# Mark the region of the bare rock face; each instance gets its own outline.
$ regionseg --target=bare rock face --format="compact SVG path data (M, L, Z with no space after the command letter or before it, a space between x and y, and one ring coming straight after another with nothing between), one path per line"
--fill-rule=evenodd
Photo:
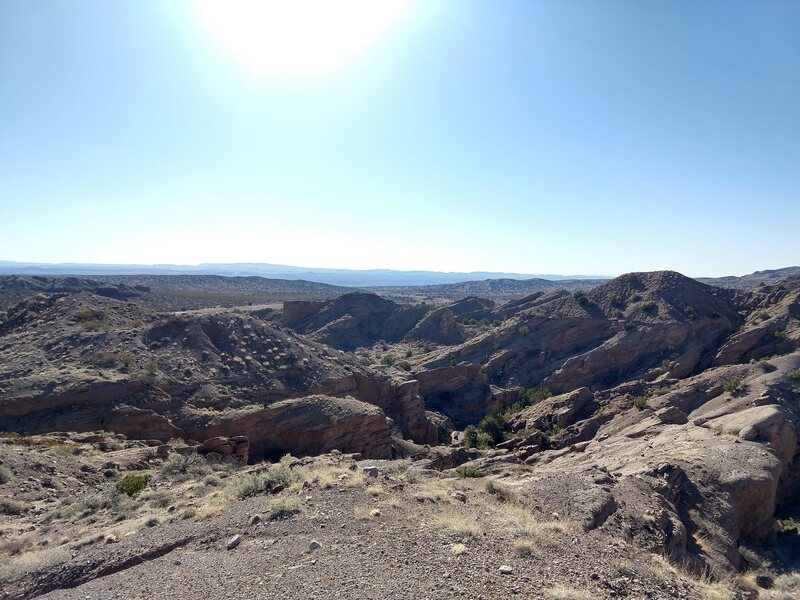
M391 431L390 424L382 410L376 406L350 398L338 398L326 396L311 396L280 401L267 407L248 407L222 415L202 431L206 436L221 437L246 436L249 441L249 455L255 459L276 457L286 453L302 455L319 454L335 450L347 453L360 453L367 458L389 458L391 454Z
M549 398L523 410L515 416L510 423L510 428L514 431L534 429L541 430L550 430L557 427L562 429L572 425L592 401L592 394L588 388L584 387L571 392Z
M556 512L588 529L600 528L628 537L640 545L700 569L711 567L734 570L740 566L738 547L742 540L759 540L772 535L773 514L781 497L790 497L800 469L797 450L798 413L790 374L800 368L800 354L773 358L768 372L756 364L714 368L673 385L668 393L648 397L646 408L639 410L631 404L631 395L647 394L647 384L633 382L585 400L578 399L589 391L553 397L521 412L508 425L519 430L519 438L505 444L521 460L534 467L533 473L513 484L535 511ZM545 445L536 427L546 429L556 423L565 428ZM592 432L588 440L574 443L584 431Z
M411 331L406 336L407 339L414 340L425 340L437 343L446 344L454 344L464 342L465 336L463 329L456 321L454 311L449 307L443 307L432 312L417 323Z
M481 372L479 364L460 364L450 367L442 367L419 372L415 374L419 384L419 392L425 400L427 408L446 415L451 418L456 427L463 427L479 419L494 408L503 408L513 402L514 394L494 393Z
M371 377L355 372L353 376L356 384L359 399L377 406L393 419L394 425L398 427L402 436L419 444L427 444L434 445L444 441L448 434L446 428L433 422L426 408L425 402L420 394L420 383L416 380L397 381L390 379L383 380Z
M312 335L317 339L334 347L345 350L352 350L359 346L368 346L380 339L388 341L400 341L430 309L426 306L404 306L370 293L357 292L343 295L328 302L284 302L283 324L298 332Z

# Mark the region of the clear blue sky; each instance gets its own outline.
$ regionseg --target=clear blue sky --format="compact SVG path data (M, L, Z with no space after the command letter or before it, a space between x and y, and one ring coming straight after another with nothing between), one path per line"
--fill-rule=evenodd
M320 267L514 271L530 273L603 274L670 268L695 276L737 274L800 263L800 1L744 1L410 0L390 15L371 15L361 24L358 7L331 17L253 13L233 2L120 0L1 0L0 5L0 260L172 263L268 262Z

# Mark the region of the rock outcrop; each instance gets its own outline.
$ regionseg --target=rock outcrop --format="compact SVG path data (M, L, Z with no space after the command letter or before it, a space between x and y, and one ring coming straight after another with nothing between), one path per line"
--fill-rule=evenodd
M325 396L311 396L280 401L266 407L248 407L223 414L216 418L203 429L203 435L217 437L247 436L249 443L249 454L253 459L276 458L287 453L299 455L319 454L335 450L347 453L356 452L368 458L391 458L392 444L390 423L381 409L376 406L350 398L340 398Z

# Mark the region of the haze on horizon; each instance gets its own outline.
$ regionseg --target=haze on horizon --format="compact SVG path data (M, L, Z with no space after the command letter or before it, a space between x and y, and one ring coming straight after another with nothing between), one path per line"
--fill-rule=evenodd
M0 261L175 264L254 262L336 268L579 274L609 274L670 268L691 276L737 275L800 263L800 32L800 3L788 0L645 3L635 0L590 3L512 0L466 3L455 0L357 0L280 2L192 0L53 3L4 0L0 14Z

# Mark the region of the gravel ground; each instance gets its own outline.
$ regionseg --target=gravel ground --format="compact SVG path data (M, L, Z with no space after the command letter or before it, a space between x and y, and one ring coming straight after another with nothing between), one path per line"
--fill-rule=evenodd
M494 524L494 511L483 502L496 502L481 490L481 482L448 481L435 484L463 488L468 498L466 504L446 497L421 503L414 498L417 486L409 485L402 491L381 493L375 499L361 488L300 491L305 506L300 514L282 521L265 520L273 497L261 496L233 503L225 511L204 522L187 524L180 521L145 530L113 546L119 557L141 555L154 546L189 535L192 541L152 560L133 560L131 567L91 580L76 587L52 591L42 597L56 599L247 598L485 598L703 598L702 591L687 580L657 581L636 575L638 550L598 534L555 533L537 540L536 556L519 556L514 549L514 533ZM476 515L477 533L462 534L437 525L437 518L461 514ZM226 550L228 540L239 533L242 542L234 549ZM465 553L456 557L451 546L462 541L466 547ZM322 546L312 552L308 544L316 539ZM502 565L511 566L512 574L500 574ZM260 523L250 524L256 514L265 516ZM373 509L381 510L378 516L364 517ZM83 563L89 565L96 557L90 553ZM107 549L100 545L92 551L102 553Z

